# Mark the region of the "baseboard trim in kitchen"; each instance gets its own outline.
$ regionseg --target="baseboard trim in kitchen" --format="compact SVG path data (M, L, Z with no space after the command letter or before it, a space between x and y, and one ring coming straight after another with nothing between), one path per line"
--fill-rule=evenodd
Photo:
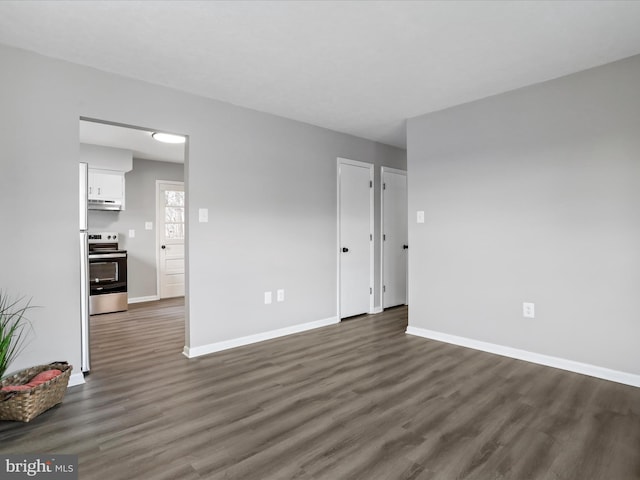
M128 304L140 303L153 301L157 301L160 299L158 295L154 295L150 296L138 297L129 298L128 300Z
M182 354L188 358L192 358L229 349L260 342L317 328L339 323L338 317L331 317L326 319L296 325L257 334L195 347L190 348L185 346Z
M512 358L569 371L611 381L636 387L640 387L640 375L610 369L598 366L513 348L435 331L408 326L405 333L412 335L479 350Z

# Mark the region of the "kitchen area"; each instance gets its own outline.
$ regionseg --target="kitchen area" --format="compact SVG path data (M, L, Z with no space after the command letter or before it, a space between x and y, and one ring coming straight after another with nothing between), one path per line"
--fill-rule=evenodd
M131 303L148 302L175 296L184 296L184 231L185 213L183 180L184 176L184 144L165 145L152 138L152 132L85 120L80 120L79 204L79 235L81 264L82 372L89 372L91 368L90 344L91 334L91 319L99 315L127 311ZM163 288L168 279L172 289Z

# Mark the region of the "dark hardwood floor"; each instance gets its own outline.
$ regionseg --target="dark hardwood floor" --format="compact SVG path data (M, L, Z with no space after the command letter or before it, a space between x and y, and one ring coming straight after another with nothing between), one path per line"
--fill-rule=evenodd
M93 369L85 385L70 388L63 403L29 423L0 422L0 451L4 453L78 453L81 479L257 479L364 479L523 479L628 480L640 478L640 389L421 338L405 335L407 308L392 309L378 315L355 318L341 324L189 360L182 355L184 327L182 300L132 305L130 312L93 317ZM212 311L211 322L223 321Z

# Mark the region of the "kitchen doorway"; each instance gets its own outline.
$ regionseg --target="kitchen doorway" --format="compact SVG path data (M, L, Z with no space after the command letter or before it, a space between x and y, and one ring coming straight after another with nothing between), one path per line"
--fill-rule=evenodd
M179 184L181 191L180 208L172 208L172 214L178 215L182 237L181 255L184 260L184 234L187 224L184 184L187 136L182 136L184 143L162 143L155 138L158 130L81 117L79 122L80 162L88 163L89 173L121 174L123 181L122 195L116 202L117 208L95 208L94 202L90 201L87 214L89 238L100 233L117 234L117 248L127 253L127 305L133 322L138 308L132 308L138 303L160 309L168 303L159 301L161 294L158 282L160 266L158 235L160 226L157 215L157 181ZM92 320L99 318L102 324L110 318L116 318L116 313L107 313L91 317L83 312L83 325L86 321L88 336L86 349L101 347L92 343L91 328ZM174 290L171 297L185 297L184 278L187 274L183 264L181 268L182 289ZM185 327L182 331L180 341L184 345L187 318L184 314ZM127 312L120 312L117 316L127 316ZM174 311L177 305L170 303Z

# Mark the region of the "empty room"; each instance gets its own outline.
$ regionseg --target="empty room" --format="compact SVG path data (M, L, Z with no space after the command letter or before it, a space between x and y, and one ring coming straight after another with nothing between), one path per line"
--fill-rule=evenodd
M0 1L0 194L4 216L0 254L0 478L319 480L383 479L640 480L640 77L640 1Z

